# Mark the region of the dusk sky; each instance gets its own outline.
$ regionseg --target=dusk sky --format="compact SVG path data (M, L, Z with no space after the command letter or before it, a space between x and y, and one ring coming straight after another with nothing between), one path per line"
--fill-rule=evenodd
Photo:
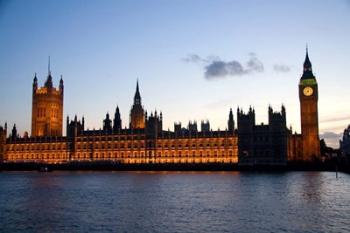
M173 130L173 123L179 121L186 127L189 120L209 120L213 130L226 128L229 111L233 107L235 120L238 105L247 111L250 105L256 109L256 124L267 123L267 114L269 103L277 112L284 103L287 113L287 126L300 133L300 111L298 92L298 85L305 56L305 48L308 43L309 54L319 86L319 118L321 138L325 137L330 146L338 147L338 139L350 121L349 69L350 65L350 0L307 1L223 1L219 0L131 1L35 1L0 1L0 110L0 126L7 121L10 129L15 122L20 134L30 130L33 76L36 72L41 87L48 74L48 56L51 56L51 69L55 87L63 74L65 88L64 99L64 117L85 116L86 128L100 128L106 113L114 115L115 107L119 105L124 126L129 125L129 113L135 91L136 80L139 80L142 102L148 113L156 109L163 112L164 128Z

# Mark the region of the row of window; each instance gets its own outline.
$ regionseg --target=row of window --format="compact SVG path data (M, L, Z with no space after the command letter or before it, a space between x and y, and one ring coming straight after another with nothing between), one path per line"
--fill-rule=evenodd
M91 137L86 136L80 137L77 138L77 142L89 142L93 140L94 141L104 141L102 142L111 141L115 142L118 141L130 141L145 140L145 136L143 135L128 135L130 136L125 135L125 136L121 135L109 136L110 135L102 136L95 135ZM237 141L236 138L229 137L225 138L217 138L213 137L215 138L196 138L180 139L182 138L171 139L159 138L158 143L169 143L176 142L182 144L186 143L199 142L205 144L209 142L217 141L217 143L221 143L218 141L228 140L233 141Z
M87 149L91 148L98 149L111 149L114 144L114 149L115 148L134 148L138 149L146 147L143 142L137 143L138 142L132 143L120 143L116 142L113 144L111 143L96 143L92 144L84 143L77 143L77 149ZM66 150L66 143L56 144L44 143L46 144L40 143L35 144L15 144L9 145L9 150L17 151L34 150ZM178 148L186 148L193 147L191 148L212 147L223 147L225 146L230 147L234 146L233 142L229 141L228 143L223 142L219 143L215 142L210 142L204 143L200 142L196 142L192 144L186 143L187 144L176 143L172 144L164 143L158 143L157 148L171 149ZM149 145L152 146L154 145Z
M235 158L232 158L221 157L217 158L158 158L154 159L144 158L146 159L138 158L128 158L120 160L116 160L125 163L129 163L133 164L138 163L151 163L149 162L156 163L237 163L239 159ZM91 159L87 158L75 158L74 161L91 161ZM93 159L96 160L114 160L112 159Z
M50 159L63 160L67 160L67 155L65 154L11 154L9 155L8 156L8 160L43 160Z
M92 137L83 136L85 137L79 137L77 138L77 142L88 142L93 140L96 141L126 141L130 140L131 141L140 140L144 140L145 137L143 135L127 136L119 136L121 135L115 136L104 136L100 137L95 135Z
M46 117L46 109L44 108L39 108L37 109L38 113L37 111L37 117L39 118Z
M170 152L163 152L163 153L159 151L155 154L154 151L147 151L147 153L143 152L138 153L136 152L123 152L117 153L119 152L111 153L113 152L105 153L94 153L93 157L96 158L131 158L135 157L136 158L140 158L152 156L159 157L209 157L213 156L215 157L228 155L229 156L237 156L237 152L235 153L231 150L229 150L226 154L225 151L187 151L182 153L181 151L180 151L176 153L174 151ZM75 155L78 157L86 158L90 158L92 154L83 152L79 152Z
M225 146L225 143L220 144L214 143L208 143L206 144L198 143L196 144L157 144L157 148L171 149L176 148L182 148L182 147L186 148L193 147L193 148L197 147L223 147L227 146L228 147L232 147L234 143L227 143ZM86 149L90 148L99 149L111 149L113 145L112 143L103 143L89 144L85 143L83 144L79 144L77 145L77 149ZM142 143L136 144L138 143L132 144L130 143L126 144L122 143L118 144L119 143L114 143L114 148L122 148L120 149L127 148L133 148L137 149L144 148L145 145ZM148 145L151 147L154 145Z
M220 157L226 156L225 151L213 151L211 154L211 151L192 151L182 153L180 152L175 153L174 151L170 152L166 152L162 153L163 152L154 153L154 151L148 151L148 153L143 152L139 153L134 152L134 153L129 152L123 153L125 152L117 153L95 153L92 157L92 154L88 153L77 153L76 156L77 158L86 159L94 158L95 159L104 159L127 158L139 158L158 157L156 158L165 157L173 157L171 158L180 157ZM8 157L9 160L24 159L32 160L41 159L67 159L67 153L53 153L51 154L9 154ZM237 156L237 153L233 153L230 149L227 154L230 158L234 155Z
M66 147L66 143L56 144L51 144L47 143L43 144L41 143L37 143L35 144L10 144L8 150L13 151L18 151L37 150L64 150L68 147Z
M58 118L59 113L59 109L56 107L50 108L52 109L48 109L40 107L37 110L37 116L38 118L42 118L46 117L47 112L48 113L50 117L57 118Z

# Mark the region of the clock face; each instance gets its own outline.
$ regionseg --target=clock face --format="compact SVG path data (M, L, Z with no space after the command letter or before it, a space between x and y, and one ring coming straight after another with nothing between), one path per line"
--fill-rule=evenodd
M313 93L313 89L310 87L305 87L303 90L303 94L306 96L311 96Z

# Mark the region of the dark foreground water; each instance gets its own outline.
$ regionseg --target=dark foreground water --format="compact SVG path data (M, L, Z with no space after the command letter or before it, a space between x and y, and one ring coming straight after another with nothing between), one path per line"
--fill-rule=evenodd
M195 172L57 172L47 173L29 172L1 172L0 177L0 232L350 232L350 176L341 172L337 180L334 173L324 172L253 173L225 172Z

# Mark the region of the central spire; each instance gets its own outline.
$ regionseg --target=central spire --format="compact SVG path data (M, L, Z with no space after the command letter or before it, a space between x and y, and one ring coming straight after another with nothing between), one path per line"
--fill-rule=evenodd
M141 103L141 96L139 91L139 87L138 80L137 80L135 96L134 97L134 102L130 112L130 128L133 129L144 129L145 127L145 115L144 110Z
M141 105L141 98L139 90L139 86L138 81L137 79L136 90L134 98L134 104L137 105Z
M48 64L48 75L51 75L50 64L50 57L49 55Z
M49 55L48 64L48 74L47 81L45 83L45 87L50 88L54 87L53 86L51 73L50 66L50 57Z

